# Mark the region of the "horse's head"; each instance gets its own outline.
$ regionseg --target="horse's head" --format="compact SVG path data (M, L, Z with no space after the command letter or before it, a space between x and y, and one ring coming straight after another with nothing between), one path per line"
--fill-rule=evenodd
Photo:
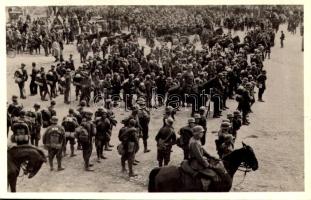
M28 161L28 163L26 169L26 173L28 173L28 178L31 178L35 176L41 168L42 164L46 162L47 162L46 156L45 155L42 150L38 149L34 149L34 152L30 154Z
M38 148L28 145L20 145L19 146L15 146L15 147L10 149L8 152L12 160L16 165L17 166L26 166L23 168L25 176L26 175L28 175L28 178L31 178L35 176L41 168L42 164L46 162L47 162L46 156L45 155L43 151Z
M248 145L246 145L243 141L242 143L243 147L242 149L244 154L243 155L243 161L246 166L251 168L254 171L258 169L258 162L254 152L252 148Z

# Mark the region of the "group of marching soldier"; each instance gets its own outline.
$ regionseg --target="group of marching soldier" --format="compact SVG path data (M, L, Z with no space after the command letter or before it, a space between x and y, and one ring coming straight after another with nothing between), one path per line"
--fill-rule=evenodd
M131 110L131 114L120 122L124 125L119 131L118 137L121 143L116 147L121 157L122 172L126 172L126 160L130 177L136 176L132 167L140 162L134 156L140 150L139 139L143 139L143 153L151 152L148 146L150 115L150 110L165 106L165 112L163 118L163 125L155 136L157 147L157 159L160 167L169 164L173 145L177 144L184 151L184 159L198 159L197 148L206 144L210 107L205 103L197 109L193 109L192 116L188 120L188 124L176 131L174 125L176 118L175 114L180 112L182 106L188 106L184 96L172 104L168 101L170 92L178 88L185 94L191 94L211 80L215 82L213 89L208 95L208 102L213 102L213 117L218 118L223 115L222 111L228 109L226 103L227 99L235 99L238 104L235 111L222 120L216 143L216 149L221 159L233 151L237 133L241 126L250 124L248 117L256 100L255 94L258 88L258 101L263 103L263 94L266 88L266 73L263 63L266 58L270 58L270 47L274 45L274 39L271 28L263 26L249 30L242 43L234 41L230 32L226 34L213 33L215 42L203 44L201 50L197 49L195 42L174 42L171 47L166 43L162 43L160 47L151 48L150 53L146 55L144 47L139 45L137 32L109 37L103 42L102 55L97 51L93 51L93 56L81 55L81 66L76 67L72 55L66 60L52 64L49 70L46 65L37 69L36 63L32 63L32 70L30 76L30 96L39 94L42 101L48 101L47 94L50 101L50 107L41 109L39 102L33 105L34 110L28 112L18 101L18 97L14 95L11 103L8 107L8 127L13 133L11 140L20 145L29 143L38 146L42 134L42 143L48 149L50 169L54 170L53 159L56 155L58 165L57 170L63 170L62 157L67 155L66 144L70 143L70 157L76 156L74 144L78 149L83 151L84 167L86 171L93 171L90 159L94 143L96 148L97 162L107 158L103 152L112 150L110 142L113 130L117 123L114 113L114 108L124 103L125 111ZM67 115L60 122L55 108L56 104L55 100L60 94L64 94L64 103L69 104L77 100L79 105L77 109L70 108ZM15 72L15 81L19 87L21 100L26 98L24 86L28 79L28 75L25 69L25 64L21 64L21 68ZM93 113L90 108L99 103L103 104ZM81 44L87 43L86 39L81 38ZM74 93L75 99L70 97ZM41 128L45 129L41 135Z

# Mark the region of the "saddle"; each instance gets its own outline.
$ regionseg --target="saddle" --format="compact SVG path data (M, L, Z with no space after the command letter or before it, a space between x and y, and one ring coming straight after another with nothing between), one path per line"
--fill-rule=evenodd
M215 167L211 168L206 168L202 170L197 171L191 168L190 164L188 160L183 160L180 167L181 172L187 174L190 180L183 180L189 183L192 182L192 183L201 182L202 187L203 191L206 191L211 190L211 186L213 191L224 191L225 189L228 185L228 183L232 181L223 166L218 162L217 164L215 163L211 164Z

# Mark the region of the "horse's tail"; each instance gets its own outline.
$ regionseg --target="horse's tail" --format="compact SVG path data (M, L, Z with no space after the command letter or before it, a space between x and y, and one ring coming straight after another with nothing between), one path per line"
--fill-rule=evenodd
M155 187L155 176L157 175L161 168L157 168L159 167L152 169L152 170L149 175L149 181L148 188L148 192L156 192Z

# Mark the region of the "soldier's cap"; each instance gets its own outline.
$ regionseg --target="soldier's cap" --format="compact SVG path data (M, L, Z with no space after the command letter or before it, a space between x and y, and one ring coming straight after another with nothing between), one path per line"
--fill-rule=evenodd
M92 116L93 114L94 113L90 110L88 109L84 111L85 114L89 116Z
M34 62L32 62L32 66L35 67L36 65L36 63Z
M230 134L224 134L224 142L229 142L233 141L234 137Z
M199 109L199 110L204 111L206 110L205 106L201 106Z
M73 56L71 53L69 56Z
M51 65L51 68L55 68L55 65Z
M138 105L134 105L132 109L132 111L138 111L139 109Z
M150 79L152 77L149 75L150 74L146 75L146 79Z
M167 80L172 80L172 77L167 77Z
M204 132L204 128L202 126L198 125L194 127L193 128L193 135L196 136L201 133Z
M166 119L165 118L165 123L169 125L169 124L173 124L174 122L173 118L169 117Z
M224 128L229 128L230 126L230 122L224 121L221 123L221 127Z
M34 106L34 108L40 108L40 105L37 103L35 103Z
M189 118L188 121L188 123L195 123L195 118Z
M232 113L228 113L227 116L227 118L233 118L233 114Z
M25 67L26 65L23 63L21 63L21 67Z
M14 96L13 94L12 99L18 99L18 98L15 94Z
M134 78L134 74L129 74L129 77Z
M75 77L77 78L81 78L81 75L80 74L76 74Z
M25 110L21 110L19 113L20 116L25 116L26 114Z
M67 69L66 72L71 72L71 70L69 69Z
M57 123L58 122L58 118L56 116L52 116L51 120L49 121L52 123Z
M107 104L108 103L112 101L112 100L113 99L109 98L107 99L106 100Z
M80 106L86 106L86 102L87 101L83 100L80 102Z
M194 118L196 119L201 118L200 114L196 113L195 115L194 113Z
M135 126L136 122L134 119L130 119L128 123L130 126Z
M233 112L233 115L236 116L241 114L240 111L237 110Z
M51 105L56 105L56 103L53 99L51 102Z
M165 108L165 112L172 112L173 111L173 107L172 106L168 106Z

